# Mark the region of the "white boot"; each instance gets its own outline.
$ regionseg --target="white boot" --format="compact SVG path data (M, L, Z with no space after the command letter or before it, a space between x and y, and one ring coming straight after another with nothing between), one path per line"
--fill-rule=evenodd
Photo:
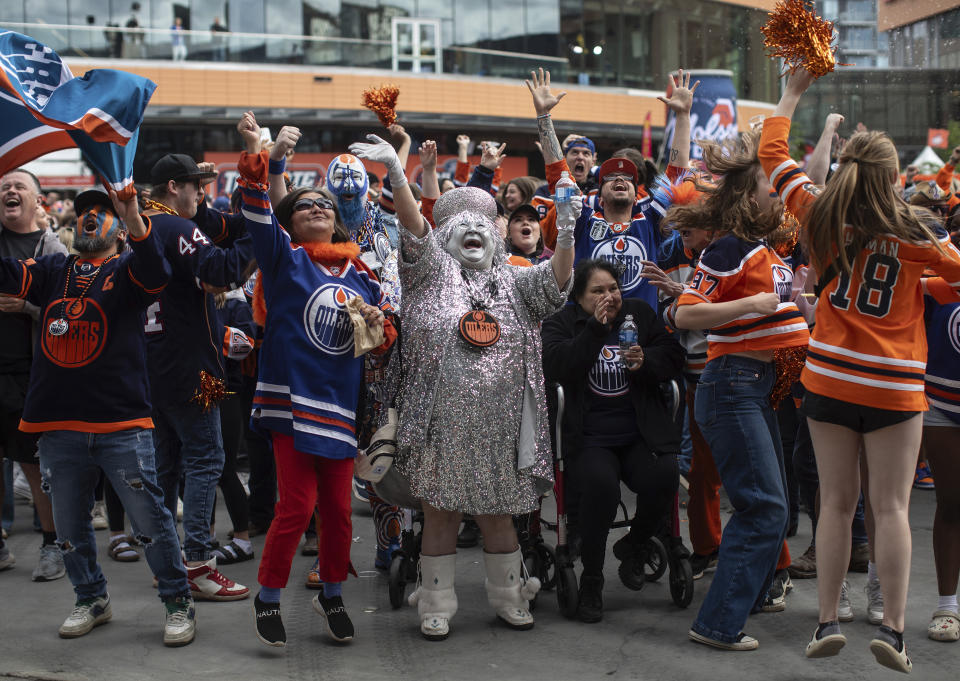
M449 634L449 622L457 610L458 603L454 588L456 553L439 556L420 555L420 584L407 600L412 605L417 605L421 622L420 629L423 636L429 640L444 640Z
M523 630L533 628L534 621L529 609L529 600L533 598L540 589L540 581L536 578L525 575L520 548L512 553L500 554L483 553L486 574L487 576L485 584L489 603L495 609L497 616L512 628Z

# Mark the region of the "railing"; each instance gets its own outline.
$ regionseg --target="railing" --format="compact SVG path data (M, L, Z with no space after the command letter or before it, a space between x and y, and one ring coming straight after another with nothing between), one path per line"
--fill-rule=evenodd
M230 32L215 32L207 30L184 30L176 32L186 48L184 60L194 61L325 66L346 66L364 68L391 69L392 45L390 40L348 38L344 37ZM0 29L14 30L29 35L64 57L170 60L176 57L173 43L174 32L169 29L106 27L61 24L0 22ZM540 65L548 65L559 78L564 79L569 63L566 58L466 47L450 46L442 49L444 72L508 78L526 77L531 69Z

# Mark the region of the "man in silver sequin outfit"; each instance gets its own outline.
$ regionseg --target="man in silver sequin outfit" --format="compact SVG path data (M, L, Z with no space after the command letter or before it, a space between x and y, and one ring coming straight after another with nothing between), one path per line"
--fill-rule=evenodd
M495 229L496 206L489 193L468 186L445 193L434 207L435 233L420 215L392 146L371 135L372 144L351 144L354 155L384 163L389 169L401 231L400 277L404 294L401 316L404 320L402 350L404 373L398 437L401 453L396 465L409 478L413 494L421 499L425 517L420 569L421 585L410 599L417 602L422 634L429 639L445 639L457 604L454 586L456 539L463 512L473 514L483 532L487 598L501 620L513 628L528 629L534 625L527 603L539 587L536 579L523 580L521 557L511 515L534 510L538 497L552 487L552 467L548 436L538 322L562 307L573 264L573 219L566 222L552 260L527 269L507 266L505 248ZM500 339L485 347L473 347L458 329L462 316L481 309L499 322Z

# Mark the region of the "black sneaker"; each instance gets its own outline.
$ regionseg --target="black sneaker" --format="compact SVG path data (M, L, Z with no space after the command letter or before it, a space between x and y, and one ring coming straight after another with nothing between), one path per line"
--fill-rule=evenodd
M475 547L479 544L480 534L479 528L475 520L470 516L464 516L462 529L458 535L456 544L457 548L470 548Z
M318 593L312 601L314 610L325 618L328 632L333 639L339 642L347 642L352 640L354 635L354 627L345 609L341 596L335 596L328 599L324 597L322 593Z
M266 603L260 600L258 594L254 601L257 637L265 644L276 647L284 647L286 643L285 629L282 621L279 603Z
M780 612L785 610L785 603L786 595L794 588L788 572L785 568L776 573L761 608L762 612Z
M710 554L706 555L695 553L691 554L690 559L690 563L692 570L694 580L702 578L707 570L715 569L718 563L719 552L715 551Z
M601 621L603 609L602 592L604 581L602 576L593 576L583 575L580 580L579 595L579 602L577 610L577 616L580 621L587 623L595 623Z

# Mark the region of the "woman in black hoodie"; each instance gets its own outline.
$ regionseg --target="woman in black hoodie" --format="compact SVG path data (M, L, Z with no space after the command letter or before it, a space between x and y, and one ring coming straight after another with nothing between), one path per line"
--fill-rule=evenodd
M685 352L645 301L621 298L616 267L607 261L596 259L577 263L572 294L574 302L543 322L542 330L545 379L562 384L567 402L563 422L564 450L569 466L568 494L579 509L578 526L582 540L581 557L583 565L578 616L584 622L598 622L602 617L603 565L607 536L619 505L621 479L637 496L637 512L628 535L613 548L619 559L633 558L641 571L643 561L635 561L640 548L655 532L660 521L668 511L678 485L677 455L681 439L658 385L681 374ZM631 314L638 330L638 343L621 357L618 332L627 314Z

